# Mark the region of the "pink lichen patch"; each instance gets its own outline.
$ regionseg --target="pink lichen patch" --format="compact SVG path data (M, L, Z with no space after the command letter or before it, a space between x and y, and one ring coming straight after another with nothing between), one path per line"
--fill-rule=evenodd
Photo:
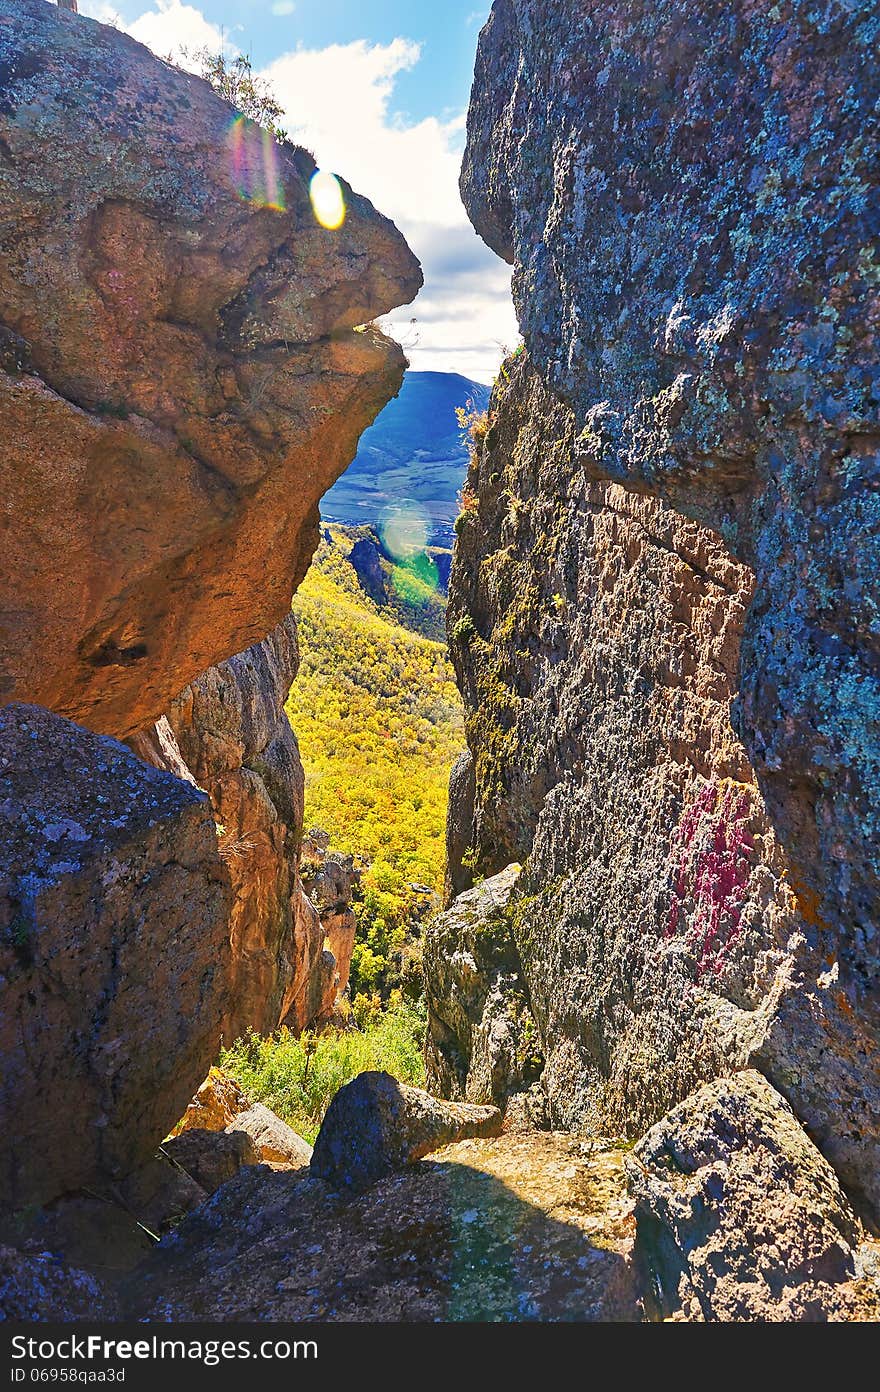
M740 935L743 908L755 843L749 832L750 800L748 791L731 784L724 785L714 781L706 784L685 812L673 838L671 898L665 931L667 939L676 935L687 910L686 934L695 949L697 981L709 971L718 976L730 951Z

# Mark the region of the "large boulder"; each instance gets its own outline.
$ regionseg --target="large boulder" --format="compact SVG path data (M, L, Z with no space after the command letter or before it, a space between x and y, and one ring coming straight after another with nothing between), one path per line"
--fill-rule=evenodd
M43 1201L72 1188L127 1174L147 1159L181 1113L218 1050L228 987L230 891L208 799L191 785L142 763L126 748L39 708L13 705L0 710L0 1092L4 1122L0 1144L0 1197L13 1205Z
M253 1142L259 1162L280 1168L300 1170L309 1166L313 1148L297 1133L264 1104L251 1102L234 1078L213 1067L190 1103L177 1128L174 1140L192 1130L207 1133L245 1134Z
M312 1147L295 1131L262 1103L253 1103L244 1110L236 1114L226 1129L231 1134L245 1134L251 1140L262 1163L287 1170L306 1170L312 1159Z
M759 1073L750 1070L704 1085L652 1128L627 1158L626 1169L634 1197L642 1251L652 1274L661 1312L698 1320L822 1320L852 1317L861 1306L861 1318L880 1313L880 1306L868 1283L854 1283L860 1227L831 1167L809 1139L788 1105Z
M449 1143L471 1137L490 1137L500 1134L502 1118L498 1108L440 1101L422 1090L401 1083L384 1071L366 1071L341 1088L330 1103L315 1144L310 1173L339 1189L362 1190L390 1173Z
M36 0L0 0L0 153L0 411L5 426L0 449L5 561L0 589L0 699L35 700L102 732L126 737L158 719L186 685L209 667L261 639L282 619L317 541L318 499L352 459L360 433L402 383L402 350L373 330L353 331L414 296L422 280L417 263L393 225L345 185L346 222L334 232L318 225L308 194L315 161L304 152L276 142L242 119L204 81L160 60L126 34Z
M448 619L473 759L474 793L458 778L452 833L458 865L489 877L514 859L525 863L514 941L547 1061L544 1077L555 1122L637 1134L705 1080L753 1064L784 1094L841 1177L880 1211L880 1114L877 866L880 680L876 660L878 566L876 176L878 73L872 46L878 5L837 7L832 16L799 0L753 5L496 0L479 44L461 189L476 229L514 268L513 293L526 345L501 373L470 475L456 543Z
M193 1128L188 1128L177 1136L165 1141L162 1148L165 1156L178 1166L207 1194L212 1194L224 1183L233 1177L245 1166L259 1164L260 1156L252 1138L246 1131L237 1128L221 1131Z

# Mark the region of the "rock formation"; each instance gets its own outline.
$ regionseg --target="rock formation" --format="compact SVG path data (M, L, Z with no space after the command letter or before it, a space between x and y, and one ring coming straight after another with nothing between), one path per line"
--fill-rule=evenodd
M426 1048L428 1071L433 1086L441 1095L479 1104L491 1103L503 1107L514 1094L526 1092L542 1071L543 1060L538 1049L537 1033L520 973L520 964L512 933L512 898L521 868L514 864L456 899L452 906L429 924L425 936L423 964L429 1013L429 1028Z
M380 1178L448 1144L471 1137L496 1137L501 1131L501 1113L496 1107L445 1102L429 1095L426 1091L403 1084L384 1071L365 1071L339 1089L331 1101L317 1137L311 1163L311 1173L339 1189L361 1190Z
M0 699L36 701L103 733L124 737L160 718L185 686L214 664L260 640L283 618L317 541L317 500L353 457L360 432L401 385L404 361L399 348L363 325L416 295L422 278L398 231L346 186L347 217L338 231L317 224L307 190L314 163L306 153L278 145L242 120L201 80L162 62L125 34L35 0L0 0L0 409L5 427L0 448L5 564L0 585Z
M23 1206L102 1179L120 1178L147 1160L183 1110L195 1084L216 1056L227 999L229 890L207 798L185 782L147 767L120 743L92 734L40 708L12 705L0 710L0 1057L0 1116L0 1205Z
M190 1128L164 1143L163 1150L175 1165L179 1166L197 1183L207 1196L213 1193L246 1166L258 1164L260 1158L254 1141L247 1132L237 1129L225 1130L221 1132Z
M230 923L232 954L230 1013L224 1023L224 1040L230 1044L249 1028L268 1033L287 1015L297 1029L314 1019L320 1007L323 937L318 915L304 894L297 873L303 813L304 777L296 740L283 709L299 664L295 620L290 614L263 642L209 670L183 692L169 708L168 719L182 757L197 784L210 794L219 828L220 853L228 867L235 897Z
M348 555L347 559L355 571L360 587L376 604L383 605L387 599L386 579L382 564L383 555L378 537L370 536L362 536L356 541Z
M175 1137L197 1129L201 1134L244 1133L253 1141L260 1162L289 1170L308 1168L313 1148L264 1104L251 1102L234 1079L217 1068L212 1068L190 1103L177 1128Z
M289 602L318 538L318 498L352 458L361 431L400 386L405 359L369 322L416 295L419 267L394 226L345 185L345 224L333 232L319 225L308 195L314 160L241 119L206 83L158 59L125 34L35 0L0 0L0 468L4 564L0 587L0 702L33 701L54 712L7 714L10 790L2 810L10 831L3 885L2 1014L4 1101L22 1118L14 1130L4 1122L4 1197L46 1198L97 1173L117 1178L141 1163L174 1123L219 1049L247 1027L272 1030L282 1016L297 1030L318 1017L336 981L321 922L297 880L303 771L282 709L297 658ZM143 762L87 732L128 738ZM28 856L45 867L46 883L28 878ZM47 770L43 791L29 788L41 765Z
M333 957L333 965L326 982L324 999L319 1020L330 1020L339 999L347 993L356 928L355 914L352 905L353 894L361 880L361 870L356 867L352 856L331 850L329 834L316 828L310 830L303 840L301 870L304 891L319 913L324 949Z
M502 371L469 481L451 581L449 631L467 707L473 779L459 775L451 815L456 847L472 821L471 840L451 869L452 886L524 861L511 937L547 1061L543 1077L556 1121L638 1133L703 1081L751 1064L772 1080L853 1194L880 1213L876 862L879 680L877 664L877 181L871 153L877 139L876 5L818 10L796 0L733 9L715 3L573 6L565 0L497 0L479 46L461 190L477 230L514 268L514 296L526 346Z
M661 1313L702 1321L786 1320L813 1321L851 1317L861 1300L868 1300L870 1317L871 1291L855 1281L861 1229L830 1165L808 1139L791 1110L761 1075L747 1069L734 1077L706 1084L654 1126L636 1147L626 1164L643 1242L649 1243Z

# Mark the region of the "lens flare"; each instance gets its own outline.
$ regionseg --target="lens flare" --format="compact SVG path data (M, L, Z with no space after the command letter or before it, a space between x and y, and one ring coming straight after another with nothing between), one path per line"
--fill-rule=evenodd
M406 503L387 509L380 520L380 532L386 552L397 561L409 561L424 551L428 544L429 522L422 510L412 503Z
M232 179L240 198L257 206L270 208L277 211L285 211L285 195L279 172L277 146L271 134L243 116L237 116L231 125L227 137Z
M337 230L345 222L346 210L344 194L339 180L331 173L317 169L310 181L310 197L315 218L322 227L331 230Z

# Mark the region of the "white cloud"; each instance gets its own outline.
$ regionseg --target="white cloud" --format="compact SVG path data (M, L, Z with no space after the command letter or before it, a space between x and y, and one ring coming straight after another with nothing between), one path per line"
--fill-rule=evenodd
M518 333L509 294L510 273L473 233L459 198L458 183L465 124L464 112L445 122L433 116L411 124L390 111L396 76L417 66L421 52L419 45L403 37L384 45L362 41L315 50L301 49L280 57L264 71L286 113L290 135L313 151L320 165L342 175L397 224L423 263L426 286L413 306L390 320L407 348L414 368L456 370L488 381L497 369L505 346L514 346Z
M297 49L278 58L262 71L286 112L290 136L313 151L320 166L343 176L397 224L423 265L426 285L414 304L391 316L390 325L401 339L415 368L458 371L487 382L495 374L505 348L516 345L518 332L509 293L510 272L474 234L460 201L458 179L464 138L465 112L448 119L431 116L414 123L393 112L392 101L397 76L415 68L421 59L421 45L403 36L384 44L361 40L317 50ZM152 8L122 27L162 56L205 48L218 51L225 38L227 51L235 51L228 38L195 7L178 0L152 0ZM113 7L104 0L81 0L81 10L104 20ZM276 0L272 12L287 13L292 0Z
M222 51L236 51L222 31L208 20L199 9L180 0L156 0L155 7L147 11L125 27L132 36L161 56L170 56L182 66L197 72L200 64L186 55L196 53L205 48L214 53Z
M282 17L287 16L293 13L295 9L295 5L294 0L275 0L272 6L271 11L274 16Z
M116 27L123 27L120 15L114 6L105 0L79 0L78 11L82 14L106 24L110 24Z

